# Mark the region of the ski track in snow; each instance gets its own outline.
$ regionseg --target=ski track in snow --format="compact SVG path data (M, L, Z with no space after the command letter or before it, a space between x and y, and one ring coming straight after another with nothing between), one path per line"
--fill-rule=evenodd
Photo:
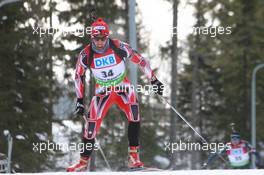
M73 173L61 172L56 172L36 173L16 173L19 175L19 174L24 175L64 175L64 174L71 175L85 175L89 174L96 175L140 175L264 175L264 170L181 170L177 171L162 171L142 172L138 172L140 171L132 172L77 172Z

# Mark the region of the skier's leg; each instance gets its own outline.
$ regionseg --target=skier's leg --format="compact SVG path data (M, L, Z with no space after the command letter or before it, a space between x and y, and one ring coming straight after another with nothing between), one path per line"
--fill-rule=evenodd
M113 101L111 93L106 95L95 96L93 97L90 105L89 114L90 114L88 118L85 119L85 128L83 133L83 137L84 143L92 143L94 149L95 138L98 133L99 132L102 121L110 107L111 107ZM90 156L93 149L90 150L92 151L86 150L85 150L83 155Z
M94 96L91 101L90 105L89 114L87 118L83 118L85 119L85 126L83 134L83 142L84 146L82 151L80 153L80 162L72 166L67 169L68 172L79 171L85 171L87 168L90 157L95 146L95 139L96 135L99 131L102 121L106 114L112 103L111 94L106 95Z
M102 95L94 96L92 99L89 110L89 114L90 114L88 118L85 118L85 126L84 133L84 138L89 139L94 139L97 133L99 132L102 121L112 104L113 102L113 97L112 93L110 93L106 95Z
M83 149L80 153L80 156L83 158L87 157L87 158L91 156L93 149L94 151L95 142L95 138L91 139L86 139L84 136L82 140L82 141L84 145Z
M142 167L144 164L140 161L139 156L139 144L140 124L140 119L139 108L135 93L135 92L130 89L128 92L120 92L116 93L117 97L116 103L125 113L129 123L128 126L128 131L129 149L129 153L128 164L129 168L133 168Z
M129 123L128 126L128 134L129 146L139 146L140 119L139 108L138 104L134 91L130 91L132 92L117 92L116 95L116 103L119 107L121 109L125 112L127 118Z
M140 126L140 122L134 122L130 121L128 125L128 136L129 144L130 148L132 146L137 146L135 147L139 146L139 140Z

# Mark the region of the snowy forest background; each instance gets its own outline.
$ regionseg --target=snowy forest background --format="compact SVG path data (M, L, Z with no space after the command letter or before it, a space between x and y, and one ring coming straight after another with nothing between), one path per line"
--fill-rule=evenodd
M110 25L112 36L128 42L128 0L70 0L66 1L52 0L24 0L0 6L0 152L6 154L7 150L7 140L5 134L8 130L14 138L12 158L12 168L20 172L64 171L67 166L78 160L79 152L56 151L34 152L32 143L50 142L59 143L81 142L82 119L74 117L75 102L74 79L73 72L77 56L84 46L89 43L89 36L81 37L73 35L45 35L41 37L33 32L33 27L55 27L51 17L57 16L61 26L79 26L86 27L90 26L89 11L92 4L97 10L97 16L104 16ZM213 37L207 35L189 34L187 41L177 41L177 35L173 36L166 46L157 46L160 55L151 55L148 47L149 39L142 24L141 12L137 7L137 24L138 50L151 60L152 66L158 72L159 64L167 65L167 69L160 73L169 91L165 96L195 127L206 138L211 142L228 142L231 131L229 123L236 123L236 127L244 139L250 141L250 86L253 68L264 61L264 0L178 0L163 0L171 3L173 19L173 26L177 26L177 19L185 16L177 16L178 3L186 3L194 8L195 26L207 27L218 26L232 26L232 34ZM187 169L199 169L201 164L207 159L208 152L180 151L172 155L164 149L164 144L170 142L177 142L181 139L190 142L200 142L191 129L171 111L164 103L154 96L148 96L138 93L142 118L141 137L141 158L146 165L162 168ZM117 107L112 106L98 136L101 145L112 168L118 170L126 165L127 155L126 117ZM257 150L264 149L264 94L264 69L258 71L257 84ZM100 152L95 152L91 170L104 170L106 166ZM92 95L94 83L87 72L86 96L89 100ZM138 81L143 85L148 83L145 77L140 74ZM219 168L224 167L219 159L212 168ZM67 3L69 8L61 8L62 2Z

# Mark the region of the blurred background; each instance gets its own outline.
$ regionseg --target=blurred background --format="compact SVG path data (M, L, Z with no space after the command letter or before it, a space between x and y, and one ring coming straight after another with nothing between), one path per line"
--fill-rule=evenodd
M76 34L77 29L85 29L91 25L90 13L91 7L96 7L96 15L104 18L110 26L111 38L117 38L129 43L129 0L0 0L0 158L6 159L8 155L8 138L13 137L11 163L12 169L17 172L65 171L66 167L79 159L79 151L56 150L39 153L33 150L33 143L45 143L49 142L70 144L80 142L83 122L81 118L76 118L73 113L76 100L74 86L74 70L78 54L90 41L89 35ZM264 63L264 0L258 0L140 0L136 0L135 10L137 50L150 61L152 67L161 81L165 84L165 96L208 141L216 143L229 141L231 132L230 123L236 123L236 129L245 140L251 141L251 90L252 74L255 67ZM141 157L146 166L152 166L164 169L199 169L202 163L207 160L209 152L203 151L178 151L173 154L165 149L165 144L182 141L191 142L201 142L200 138L162 101L156 97L142 93L138 93L142 122L140 142L142 146ZM97 138L113 170L119 170L126 165L128 140L127 139L127 124L125 114L113 105L105 119L100 132ZM259 69L256 80L256 123L257 149L264 158L264 127L264 69ZM96 151L91 162L91 171L102 171L107 168L100 152ZM94 82L87 70L86 77L86 105L88 106L93 93ZM146 78L138 71L138 84L143 85L149 84ZM215 162L212 168L224 168L223 162L220 160Z

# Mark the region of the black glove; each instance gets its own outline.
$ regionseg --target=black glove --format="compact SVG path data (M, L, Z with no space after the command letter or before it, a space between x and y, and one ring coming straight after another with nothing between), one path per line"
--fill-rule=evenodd
M164 87L163 83L161 83L154 75L151 80L151 84L152 84L154 88L155 86L154 92L162 96L163 95Z
M82 98L78 98L76 104L76 108L74 114L82 116L84 113L84 108L83 99Z

